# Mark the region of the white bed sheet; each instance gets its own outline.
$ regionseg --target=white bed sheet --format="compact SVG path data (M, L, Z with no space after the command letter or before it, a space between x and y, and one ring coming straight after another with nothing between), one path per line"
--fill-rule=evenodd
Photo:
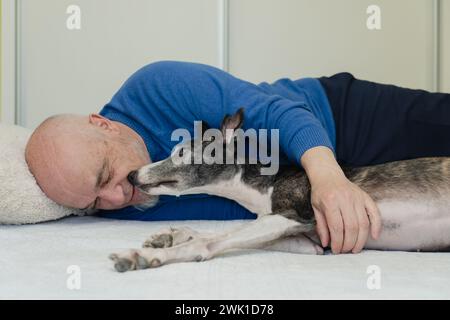
M417 253L366 251L360 254L313 256L255 250L249 251L245 254L233 252L207 262L175 264L147 270L123 273L115 272L111 261L106 258L111 253L124 248L139 247L147 236L167 226L189 226L201 231L218 231L235 226L243 221L204 221L148 222L112 220L93 217L73 217L54 222L23 226L0 226L0 299L250 299L423 299L450 298L450 253ZM381 289L371 291L367 286L367 268L371 265L379 266L381 273ZM78 265L81 271L81 286L79 290L72 290L67 287L68 275L67 268L71 265Z

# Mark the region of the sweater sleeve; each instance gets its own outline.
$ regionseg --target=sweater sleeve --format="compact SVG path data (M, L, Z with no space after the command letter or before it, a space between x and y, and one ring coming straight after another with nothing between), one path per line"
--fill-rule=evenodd
M294 101L280 95L272 94L257 85L237 78L226 72L214 67L202 64L171 61L163 61L148 65L146 72L151 75L153 88L165 96L165 100L175 100L171 109L162 111L178 115L188 121L193 125L193 121L200 120L207 122L210 127L219 128L224 115L235 113L239 108L244 107L244 130L250 128L257 129L279 129L280 149L288 156L289 160L300 165L300 159L304 152L311 148L318 146L325 146L334 151L331 141L324 127L312 112L306 99Z

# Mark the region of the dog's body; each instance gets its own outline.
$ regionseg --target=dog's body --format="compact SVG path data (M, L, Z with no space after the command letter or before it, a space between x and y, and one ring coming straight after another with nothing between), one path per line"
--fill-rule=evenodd
M283 167L274 175L260 175L261 164L223 165L218 164L176 165L169 158L142 168L133 176L132 182L151 195L174 195L202 193L225 197L236 201L246 208L258 215L258 219L229 232L221 234L200 234L187 228L165 230L153 236L144 243L144 248L111 255L117 270L122 271L154 267L173 262L206 260L230 249L258 248L308 254L323 254L323 249L314 230L314 216L310 201L310 184L304 171L294 166ZM441 158L425 158L393 162L369 167L343 168L347 178L369 194L376 203L380 211L382 220L382 232L378 240L368 239L365 249L416 251L442 251L450 249L450 158ZM233 116L235 121L225 118L222 130L239 127L242 123L242 113ZM184 157L192 157L193 153L202 151L204 144L190 153L185 152ZM172 156L180 151L181 146L174 150Z
M382 219L382 233L378 240L369 239L364 248L370 249L416 251L442 251L450 248L450 158L423 158L417 159L393 162L369 167L351 168L342 168L347 178L369 194L376 203L380 211ZM261 216L270 213L277 213L288 218L303 223L311 221L314 217L310 200L310 186L305 172L295 167L283 168L274 177L260 176L259 184L255 178L255 166L243 166L243 170L239 176L244 186L235 186L235 194L219 193L215 194L236 200L247 208ZM239 193L246 188L255 188L262 194L266 195L265 200L262 196L239 199ZM318 238L313 234L308 234L313 240ZM272 210L267 212L267 206ZM296 212L289 212L292 208Z

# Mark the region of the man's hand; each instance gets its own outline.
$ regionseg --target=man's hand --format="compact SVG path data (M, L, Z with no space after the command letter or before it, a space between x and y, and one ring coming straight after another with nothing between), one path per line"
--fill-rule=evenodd
M368 238L369 230L373 238L377 239L381 230L381 220L378 208L368 194L346 178L342 170L336 161L333 153L328 147L315 147L306 151L301 158L301 163L307 174L311 185L311 201L317 223L317 231L323 247L328 246L331 238L331 248L333 253L350 252L357 253L362 250Z

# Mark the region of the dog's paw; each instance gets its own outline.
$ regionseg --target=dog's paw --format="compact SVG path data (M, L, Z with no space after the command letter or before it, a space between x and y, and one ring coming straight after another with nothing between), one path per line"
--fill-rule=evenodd
M134 270L138 269L137 268L138 253L134 250L131 250L124 253L119 253L121 254L115 253L109 255L109 259L113 261L114 263L114 268L119 272L124 272Z
M135 270L146 269L150 267L146 259L141 256L135 250L132 254L112 254L108 257L114 262L114 267L116 271L121 272L131 271Z
M320 245L314 244L314 248L316 252L315 254L318 255L324 255L324 250Z
M142 248L165 248L175 246L182 243L192 240L198 235L198 232L186 227L180 228L173 228L165 229L151 236L143 243Z
M114 268L119 272L124 272L128 271L159 267L159 266L163 265L166 259L166 255L164 249L157 249L145 248L147 249L135 250L129 250L122 253L112 253L109 257L114 263Z

